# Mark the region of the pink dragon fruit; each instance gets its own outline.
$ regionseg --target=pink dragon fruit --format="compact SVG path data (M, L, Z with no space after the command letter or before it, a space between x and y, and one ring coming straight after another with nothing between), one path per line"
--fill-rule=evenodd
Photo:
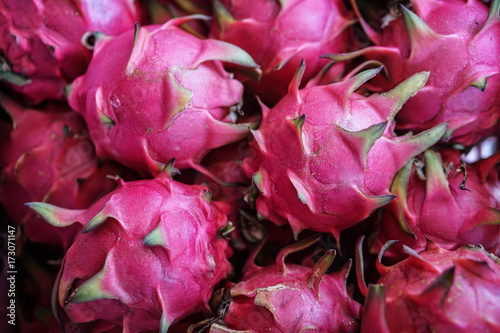
M410 100L397 115L397 128L416 131L425 130L442 122L450 124L444 139L470 146L493 132L500 117L500 63L498 59L500 52L500 1L493 0L488 14L488 6L477 0L420 0L411 2L414 12L402 7L402 16L390 22L378 35L361 19L364 28L370 38L377 45L348 54L328 55L330 59L343 60L363 55L367 58L380 61L387 67L392 82L380 79L372 88L379 92L390 89L415 73L423 71L430 71L429 82L416 97Z
M308 67L304 74L303 80L304 84L315 75L328 63L325 59L320 59L321 55L330 52L346 52L352 49L350 41L352 34L349 28L352 23L351 16L342 1L336 0L315 0L311 1L293 0L289 1L259 0L251 3L235 0L214 0L214 15L217 21L212 24L210 36L232 43L242 48L249 53L262 68L263 76L259 82L251 81L246 82L246 86L266 103L274 105L287 93L287 87L302 59L306 60Z
M4 95L0 95L0 104L9 114L13 122L13 127L8 138L1 143L0 164L6 166L0 172L0 200L8 216L15 225L22 225L23 231L31 241L55 244L67 249L79 228L75 226L63 229L55 228L48 225L23 205L28 201L42 201L59 205L69 208L86 208L101 196L108 193L116 186L114 181L105 179L107 175L121 174L129 178L134 177L132 171L126 171L115 163L106 162L99 167L93 145L87 135L85 124L81 116L69 109L66 105L50 104L42 109L31 109L23 107Z
M212 201L208 189L202 186L184 184L171 180L172 164L168 164L167 169L152 180L140 180L126 183L121 180L119 187L85 210L68 210L44 203L28 203L27 205L54 226L66 226L80 223L84 228L66 254L61 270L61 276L57 287L59 304L73 322L79 323L102 319L123 327L125 332L131 333L157 329L165 333L171 324L188 315L205 308L216 284L227 275L231 267L225 256L230 253L225 233L228 207L224 203Z
M417 136L405 135L398 138L393 132L394 125L393 118L403 103L424 85L428 76L425 72L417 74L387 93L366 98L353 92L360 86L379 72L381 68L363 71L349 80L324 86L309 87L299 91L298 87L304 68L302 64L290 86L287 96L270 110L263 106L263 119L258 130L252 131L254 139L250 156L245 159L242 166L248 176L252 178L260 192L256 202L257 209L261 216L278 224L289 223L296 234L305 229L332 233L337 239L341 231L363 220L374 210L390 202L394 197L389 190L393 177L410 159L438 141L447 129L445 123Z
M40 1L28 0L0 0L0 50L1 54L0 79L8 83L9 87L23 94L35 104L47 99L61 99L64 95L64 86L86 71L90 59L96 32L112 35L116 35L133 28L135 22L139 20L139 14L133 1L127 0L112 0L108 1L92 0L68 1L44 0Z
M425 154L425 179L420 178L418 170L419 166L410 162L397 173L390 191L398 197L384 208L384 212L374 245L374 251L378 252L387 240L396 239L418 252L425 248L425 236L445 249L451 250L467 244L480 244L496 255L500 255L500 204L498 174L495 164L500 160L500 154L493 155L489 158L464 167L457 163L451 164L447 161L441 162L438 155L429 149ZM387 255L394 256L398 251L389 251Z
M335 256L334 250L328 250L312 268L296 264L285 264L286 255L304 249L319 240L320 236L307 238L300 242L283 248L277 256L275 265L260 267L253 262L255 254L249 258L245 270L243 280L235 285L230 290L232 300L224 320L228 327L216 324L211 327L211 332L280 332L284 333L301 332L355 332L359 330L358 317L360 305L349 297L346 290L346 282L350 267L350 262L339 271L333 274L325 274L332 262Z
M198 163L209 150L238 140L249 134L248 124L231 124L230 111L240 103L243 86L228 73L224 71L221 60L245 66L257 67L253 60L242 50L228 43L208 39L202 40L182 30L177 26L195 17L173 19L161 26L150 26L134 29L115 38L106 38L98 40L92 61L86 74L75 80L69 99L70 105L84 116L96 147L98 156L110 157L140 172L149 172L155 176L171 158L175 158L178 167L182 169L191 167L206 172Z
M384 266L381 262L385 250L396 241L390 241L379 254L377 266L381 276L376 284L371 284L368 288L361 282L360 287L367 297L362 311L361 326L361 333L376 332L384 333L395 332L481 332L493 333L500 331L500 259L477 247L465 246L453 251L443 250L430 241L424 251L418 253L405 246L404 249L410 257L392 266Z

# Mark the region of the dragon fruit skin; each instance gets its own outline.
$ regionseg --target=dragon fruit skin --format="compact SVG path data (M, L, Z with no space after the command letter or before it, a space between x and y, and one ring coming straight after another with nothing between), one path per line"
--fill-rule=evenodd
M376 332L384 333L393 332L498 332L500 328L499 306L500 290L500 260L478 247L465 246L453 251L443 250L430 241L426 250L419 253L405 247L406 252L411 256L389 268L380 263L383 252L381 252L377 266L381 276L377 283L369 286L364 308L362 308L361 333Z
M198 163L209 150L238 140L249 134L248 124L232 124L228 122L230 109L241 101L243 85L223 69L221 60L252 67L258 67L245 52L235 46L222 42L208 39L202 40L182 30L176 26L191 20L187 19L173 19L161 26L148 26L125 33L115 38L105 38L98 41L92 61L86 74L75 80L69 99L70 106L84 116L96 147L98 156L110 157L142 173L157 174L170 159L175 158L177 167L181 169L190 167L200 170ZM130 54L130 59L121 55Z
M459 163L454 162L451 169L445 174L446 165L450 165L450 160L440 161L439 157L434 151L425 151L425 180L420 179L412 162L399 171L392 185L391 192L397 195L396 199L384 208L385 212L380 223L373 250L377 253L388 239L396 239L418 252L425 248L427 237L444 249L452 250L468 244L482 245L488 251L496 255L500 255L500 244L499 240L500 230L500 203L498 177L498 172L494 165L500 160L500 154L496 154L488 158L466 166L466 181L464 189L460 188L465 176ZM394 257L398 252L389 250L386 256Z
M325 274L332 262L335 256L334 250L330 250L312 267L295 264L285 264L285 258L289 254L302 249L316 242L320 237L309 237L298 243L289 245L281 250L277 257L274 265L263 267L257 266L254 262L254 255L250 257L246 265L242 281L232 286L230 290L232 301L224 320L228 327L214 326L211 331L218 332L217 328L222 332L302 332L306 331L327 332L355 332L359 330L358 318L360 305L350 298L346 290L346 280L351 264L346 265L340 270L332 274Z
M247 175L252 178L260 192L256 202L257 209L261 216L278 224L289 222L296 235L304 229L330 233L338 238L340 232L364 219L374 210L390 202L395 197L388 192L395 173L412 158L439 140L446 130L446 124L439 125L433 129L418 136L408 136L396 137L393 132L393 116L407 99L416 93L425 83L428 73L419 73L389 92L365 98L353 92L366 81L376 75L381 69L367 70L344 82L298 90L302 66L290 86L288 95L270 110L263 106L263 119L258 130L252 131L254 138L249 157L244 160L242 166Z
M321 55L331 52L345 52L349 50L352 33L349 27L352 23L351 16L342 1L328 0L300 1L301 0L283 1L265 0L253 1L250 6L248 2L233 0L216 0L214 4L214 17L218 20L212 23L210 36L236 45L247 51L262 68L263 75L260 81L249 81L245 82L247 88L260 97L266 104L275 105L287 92L287 87L302 59L305 59L308 65L303 78L304 85L328 63L325 59L320 59Z
M98 167L92 143L84 133L85 127L83 119L66 106L53 104L47 106L45 110L28 109L18 104L4 95L0 95L0 103L12 118L13 126L9 136L1 145L0 164L6 166L0 172L0 201L13 224L22 225L28 238L35 242L42 242L62 245L66 250L78 230L74 227L60 229L49 226L42 221L25 206L25 202L34 200L50 202L65 206L75 208L90 203L80 199L78 192L78 180L88 178Z
M225 256L230 254L227 240L220 234L226 225L228 208L226 204L211 200L208 189L197 185L187 185L171 180L171 167L151 180L140 180L126 183L122 181L117 189L104 197L86 210L69 210L43 203L32 203L26 204L54 226L66 226L77 222L85 227L66 254L61 270L61 276L58 288L58 301L72 322L80 323L100 319L122 326L126 332L138 332L160 328L161 333L167 332L169 325L189 314L208 308L208 302L214 286L227 275L231 268Z
M92 45L87 45L85 40L88 32L92 33L97 31L109 35L117 35L132 28L139 17L138 9L132 0L114 0L102 2L98 0L66 1L45 0L41 1L25 0L1 0L0 5L0 48L3 58L0 78L8 83L9 87L23 94L35 104L47 99L60 99L64 97L64 87L78 76L83 74L86 70L92 55L91 51Z
M371 88L385 90L390 88L414 74L421 71L431 71L428 83L416 96L403 106L396 118L398 128L419 132L443 122L449 123L448 131L444 138L465 145L472 145L493 132L500 116L500 66L497 58L500 53L500 20L499 16L500 2L496 0L492 2L490 11L488 16L488 6L477 0L443 0L410 1L414 8L414 12L402 7L402 17L395 19L377 35L364 21L364 29L376 45L350 54L330 55L330 59L341 60L363 55L369 59L381 61L387 68L392 81L380 80Z

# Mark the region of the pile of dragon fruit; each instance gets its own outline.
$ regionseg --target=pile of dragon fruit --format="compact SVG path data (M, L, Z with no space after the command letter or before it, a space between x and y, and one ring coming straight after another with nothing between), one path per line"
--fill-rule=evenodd
M0 0L0 180L2 268L0 295L10 303L1 306L0 332L134 333L147 332L175 333L298 332L500 332L500 191L497 140L500 129L500 0L413 0L409 1L315 0Z

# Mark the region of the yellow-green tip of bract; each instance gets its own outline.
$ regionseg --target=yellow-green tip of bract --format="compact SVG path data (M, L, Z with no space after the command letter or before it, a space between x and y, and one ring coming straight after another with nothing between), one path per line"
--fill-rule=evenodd
M403 20L411 43L412 51L421 47L425 47L430 41L430 40L442 38L442 36L434 32L418 15L413 12L409 10L403 5L401 5L402 12L403 16Z
M106 264L103 269L95 275L78 287L74 292L67 300L68 303L83 303L101 299L117 299L117 297L111 293L107 291L104 285L106 278Z
M311 276L308 284L314 293L315 297L320 297L320 284L323 277L326 273L328 269L331 265L334 259L336 254L335 250L330 249L323 255L313 267Z
M165 234L162 229L163 229L161 223L158 226L150 232L143 240L142 243L148 246L160 246L168 249L168 241Z
M46 221L52 225L58 227L66 227L71 225L76 222L80 222L79 219L83 210L76 210L61 208L54 205L42 202L30 202L24 204L39 215Z

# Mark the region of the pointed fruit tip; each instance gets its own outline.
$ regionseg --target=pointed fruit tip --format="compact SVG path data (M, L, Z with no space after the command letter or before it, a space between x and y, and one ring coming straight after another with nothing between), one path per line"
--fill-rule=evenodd
M212 201L212 193L211 191L207 189L208 190L204 190L203 196L203 200L209 205L211 205Z
M382 207L386 205L392 201L396 198L396 195L392 194L388 194L390 195L382 195L374 198L375 201L378 209L379 208Z
M426 242L425 251L431 251L438 250L439 248L439 247L436 243L431 240L425 235L424 235Z
M102 270L78 287L70 297L65 301L68 303L84 303L96 300L103 299L114 299L118 298L106 291L103 285L104 276L106 265Z
M470 86L472 86L478 88L481 92L485 92L487 85L487 77L480 77L475 81L470 84Z
M29 202L24 204L34 212L40 216L47 222L52 225L56 227L65 227L77 222L75 214L79 212L75 210L61 208L54 205L42 202Z
M361 326L361 331L366 332L389 333L390 331L387 321L386 306L386 289L384 285L380 284L371 284L368 289L363 312Z
M343 82L342 84L346 85L347 89L346 93L346 101L347 101L350 95L365 83L377 75L383 68L383 66L381 66L376 68L363 70L348 80Z
M365 168L366 168L367 164L368 155L371 149L375 144L379 138L383 135L388 122L387 121L381 123L375 124L367 128L354 132L349 131L341 127L337 127L340 131L343 136L345 136L346 140L350 141L354 147L359 147L359 156ZM368 196L362 195L366 197Z
M288 255L302 250L307 248L314 244L320 240L322 236L321 234L315 234L317 235L312 235L302 240L284 247L280 251L276 257L276 264L278 268L285 272L285 260Z
M411 295L412 301L422 305L428 305L429 299L439 300L439 306L443 308L447 295L451 288L453 283L455 271L455 266L452 266L443 272L436 278L419 294L415 295Z
M231 14L223 4L218 0L214 0L212 4L212 8L213 10L214 16L220 28L220 29L224 30L226 28L231 24L235 22L235 20Z
M210 21L213 17L201 14L193 14L191 15L183 16L170 19L166 23L165 22L161 28L164 29L173 26L180 26L192 20L195 20Z
M303 128L305 122L306 116L306 114L303 114L291 120L290 121L290 122L295 129L296 129L299 141L302 147L304 148L304 144L302 136Z
M448 124L446 123L442 123L430 129L422 132L404 141L411 142L415 144L415 151L413 151L412 156L415 156L421 153L435 144L440 140L444 138L447 132Z
M500 19L500 0L492 0L491 4L490 5L490 9L489 13L485 26L489 25L489 23L496 20L497 21L499 21Z
M169 179L173 179L174 176L181 174L180 170L174 167L175 162L175 158L172 158L166 163L162 169L164 175L165 174Z
M168 244L162 230L161 224L160 224L148 234L145 236L142 242L144 245L152 247L153 246L160 246L168 249Z
M356 269L357 283L361 293L366 297L368 289L366 283L364 272L364 263L363 246L365 238L364 234L357 239L356 243L355 256L356 260L355 261Z
M387 273L386 272L390 269L382 263L382 261L383 257L390 247L399 242L398 240L388 240L382 247L379 253L377 258L376 265L377 271L381 274Z
M331 60L335 62L339 62L348 61L358 57L364 54L365 50L366 49L362 49L362 50L346 53L330 53L324 54L320 56L320 59L326 59Z
M361 83L360 85L366 82L381 72L384 67L385 66L379 66L379 67L368 69L365 70L355 75L354 78L360 78L358 79Z
M300 64L292 80L289 85L288 89L288 93L294 95L297 99L301 98L299 96L299 88L305 69L306 64L305 63L305 59L302 59Z
M89 233L104 223L110 216L105 212L106 208L106 205L101 211L94 216L84 228L81 232L83 234Z
M39 215L51 224L54 224L56 219L55 216L54 212L56 208L57 207L50 204L49 204L41 202L30 202L23 204Z
M400 6L403 17L403 22L410 40L410 42L412 49L418 45L421 46L426 45L441 36L436 33L415 13L408 9L402 4Z
M230 236L230 235L235 229L235 227L231 221L229 221L225 224L227 225L219 231L219 232L221 236L226 238Z
M403 252L407 253L410 257L406 260L415 260L422 269L426 269L433 272L439 272L439 269L437 268L431 263L423 258L420 254L410 247L406 245L403 245Z
M428 80L430 75L430 71L423 71L425 72L420 72L413 75L409 78L399 84L394 88L390 91L382 95L387 97L392 100L394 100L390 117L392 120L398 112L408 99L414 96L424 87Z
M407 96L406 99L410 97L415 95L427 82L430 76L431 72L429 71L421 71L423 72L416 73L398 85L403 87L401 92L403 96Z
M313 267L311 276L310 276L308 285L312 290L316 297L320 297L320 284L323 277L326 273L328 269L331 265L336 255L336 251L334 249L330 249L323 255Z
M69 84L65 86L64 85L63 92L67 99L68 98L69 98L71 94L72 90L72 84Z

